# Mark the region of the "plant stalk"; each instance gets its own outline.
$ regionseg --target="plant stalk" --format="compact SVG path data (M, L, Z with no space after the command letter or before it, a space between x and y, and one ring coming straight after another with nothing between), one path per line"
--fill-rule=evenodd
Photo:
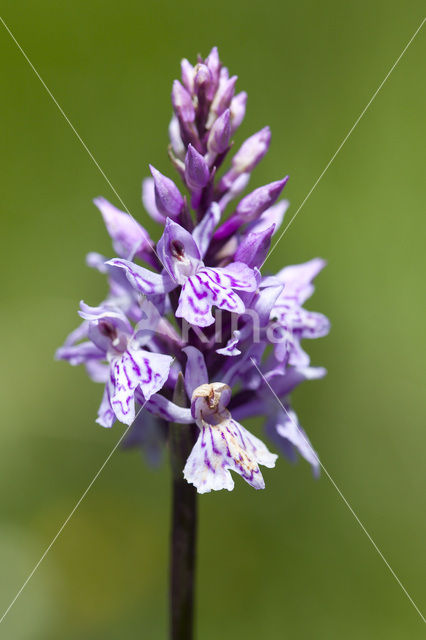
M197 437L196 425L184 425L174 423L170 425L170 453L172 472L172 518L170 560L170 640L193 640L194 634L194 603L197 524L197 496L195 487L187 483L183 476L183 469ZM180 406L187 406L183 375L179 374L174 393L173 401Z

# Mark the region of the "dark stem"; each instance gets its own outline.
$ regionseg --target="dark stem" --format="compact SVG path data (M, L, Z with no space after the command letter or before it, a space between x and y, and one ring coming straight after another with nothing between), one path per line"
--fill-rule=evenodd
M172 518L170 572L170 640L193 640L195 574L197 519L197 505L195 488L184 480L183 469L194 444L197 434L193 425L170 424L170 452L172 471ZM179 374L173 398L174 402L180 406L187 406L182 374Z

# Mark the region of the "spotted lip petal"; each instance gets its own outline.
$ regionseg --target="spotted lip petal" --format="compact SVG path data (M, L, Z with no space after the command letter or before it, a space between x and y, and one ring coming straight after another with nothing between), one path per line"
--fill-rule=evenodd
M209 326L214 323L214 318L211 312L212 306L228 311L240 314L244 313L245 306L242 300L230 287L230 283L236 283L235 288L243 287L246 283L238 280L230 274L221 272L221 270L207 267L199 271L194 275L188 278L182 288L179 301L179 305L176 311L176 316L181 317L191 324L201 327Z
M216 490L226 489L230 491L235 487L230 471L238 473L249 484L256 489L263 489L265 485L263 477L259 468L259 464L272 468L275 464L277 456L269 452L264 444L233 419L229 417L217 425L211 426L206 423L202 425L199 437L188 459L184 469L184 476L187 481L195 486L200 494Z
M97 423L106 428L111 428L116 420L116 416L113 410L111 403L111 396L114 390L113 386L113 382L109 374L105 387L103 394L102 400L98 412L98 416L96 420Z
M138 387L146 400L161 389L167 379L172 361L170 356L154 353L143 350L133 350L129 349L120 356L114 359L111 364L112 376L114 387L114 392L111 398L111 405L117 418L122 422L129 425L133 422L135 416L134 395Z
M232 418L226 407L231 398L231 388L223 383L215 382L197 387L192 393L191 411L200 430L200 435L188 459L184 469L184 478L196 487L199 494L222 489L233 490L234 484L230 471L238 472L254 489L262 489L266 486L259 468L259 464L272 468L275 464L277 456L271 453L263 443Z

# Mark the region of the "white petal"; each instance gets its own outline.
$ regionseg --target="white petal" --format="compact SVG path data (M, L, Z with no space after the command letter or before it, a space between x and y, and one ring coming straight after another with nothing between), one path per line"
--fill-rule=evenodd
M277 456L269 452L265 445L232 418L228 418L219 424L212 426L204 422L198 439L188 459L184 469L184 476L187 481L195 486L199 494L222 489L232 490L234 486L230 471L234 471L240 475L252 486L256 489L262 489L266 486L259 468L259 463L269 467L274 467Z

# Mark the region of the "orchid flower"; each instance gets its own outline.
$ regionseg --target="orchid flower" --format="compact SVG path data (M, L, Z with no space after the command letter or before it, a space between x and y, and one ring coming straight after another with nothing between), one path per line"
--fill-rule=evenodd
M318 257L303 264L283 267L275 276L264 267L273 237L281 225L289 203L281 197L289 176L275 175L268 184L249 190L250 176L269 150L271 131L266 126L251 134L233 154L233 136L245 117L247 93L236 93L236 80L221 63L216 47L209 54L194 65L183 59L180 79L173 82L169 157L181 183L150 165L151 176L143 178L141 199L149 217L160 225L159 240L152 239L141 221L101 197L94 199L112 242L112 257L91 252L86 263L108 279L108 293L101 303L93 307L81 303L79 312L82 322L57 352L57 357L75 365L83 364L92 380L105 386L96 422L110 428L116 420L129 426L125 445L140 444L156 454L149 456L158 461L167 442L173 450L173 429L177 426L192 442L178 476L195 486L199 493L234 488L234 473L258 490L265 486L260 467L274 468L277 455L240 423L256 415L263 419L265 435L279 452L292 461L299 455L308 461L316 475L321 464L291 405L291 391L304 380L323 377L325 369L310 366L310 358L301 345L302 339L326 336L330 323L325 316L302 307L313 291L313 280L326 264ZM175 394L183 375L185 381L184 398Z

